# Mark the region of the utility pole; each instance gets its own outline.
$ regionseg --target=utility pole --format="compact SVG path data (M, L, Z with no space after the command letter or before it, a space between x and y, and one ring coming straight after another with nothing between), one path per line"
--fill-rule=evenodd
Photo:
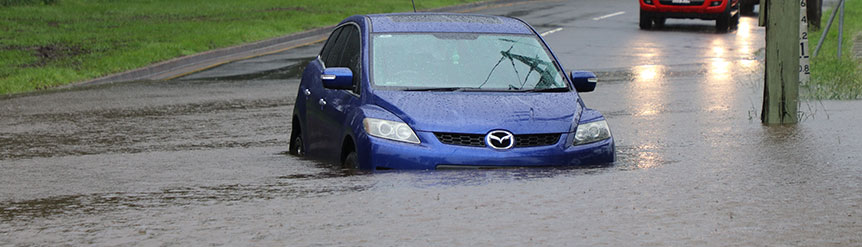
M810 24L811 30L819 30L821 26L820 22L822 15L822 0L807 0L807 12L808 20Z
M798 122L797 116L800 75L800 65L801 51L806 49L800 49L801 44L800 35L801 7L807 5L806 0L761 0L761 25L766 25L766 39L765 84L761 119L764 124L794 124Z

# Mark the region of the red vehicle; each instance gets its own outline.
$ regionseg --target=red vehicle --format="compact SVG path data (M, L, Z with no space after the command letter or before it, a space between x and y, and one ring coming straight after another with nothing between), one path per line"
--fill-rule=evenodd
M726 31L729 27L734 26L739 22L739 14L740 0L638 0L640 3L640 22L639 24L641 29L650 29L654 26L663 26L667 18L682 18L693 19L716 20L716 31Z

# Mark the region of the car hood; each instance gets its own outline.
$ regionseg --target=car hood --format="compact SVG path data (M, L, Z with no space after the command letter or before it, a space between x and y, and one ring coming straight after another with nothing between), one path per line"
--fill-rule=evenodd
M582 111L582 106L578 100L578 96L575 92L555 93L478 92L427 92L389 91L377 90L373 103L395 114L416 131L484 134L492 130L507 130L515 134L554 133L568 132L572 130L572 124L577 121Z

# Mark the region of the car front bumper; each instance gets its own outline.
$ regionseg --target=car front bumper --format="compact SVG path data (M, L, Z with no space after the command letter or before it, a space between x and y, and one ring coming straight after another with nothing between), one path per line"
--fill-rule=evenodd
M688 6L676 5L663 5L657 1L653 4L644 4L642 0L640 4L642 12L659 17L672 18L710 19L715 19L725 14L727 9L726 5L730 1L723 1L719 6L709 6L710 1L706 1L703 5Z
M377 138L369 138L370 146L367 160L370 164L362 167L370 167L374 169L412 169L431 170L443 168L522 167L566 166L582 166L607 164L615 161L615 148L613 138L606 139L598 142L575 146L565 144L570 140L568 133L562 135L560 139L556 144L547 146L513 148L506 150L497 150L487 147L474 147L442 144L431 132L416 132L422 140L423 144L410 144Z

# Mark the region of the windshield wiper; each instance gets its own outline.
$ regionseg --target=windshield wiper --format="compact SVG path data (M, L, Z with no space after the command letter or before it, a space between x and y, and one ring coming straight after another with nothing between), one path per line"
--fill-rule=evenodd
M555 66L552 62L543 60L538 57L538 55L535 57L529 57L517 54L512 53L508 51L501 52L502 56L511 60L517 60L521 62L530 67L527 76L521 86L522 88L526 84L527 80L532 72L535 71L541 76L539 83L535 86L551 86L549 85L543 85L553 81L552 69ZM538 65L544 65L545 68L542 68ZM514 61L513 66L514 68Z
M498 62L493 66L484 82L477 87L477 88L481 88L486 84L487 84L491 76L495 70L504 59L505 61L506 55L506 54L512 50L515 44L513 44L507 51L503 52L501 51L502 55L503 54Z

